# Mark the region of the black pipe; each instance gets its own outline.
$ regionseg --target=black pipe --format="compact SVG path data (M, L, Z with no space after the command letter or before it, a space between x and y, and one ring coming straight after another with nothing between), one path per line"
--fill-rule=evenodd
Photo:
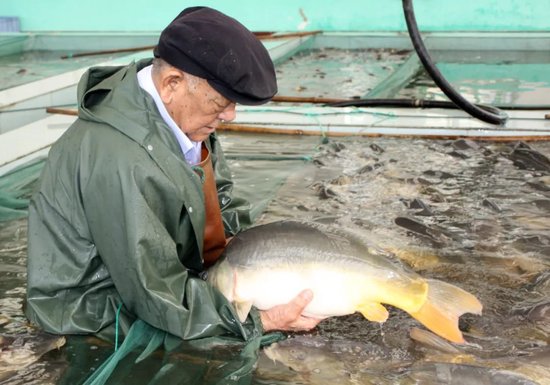
M460 95L444 77L434 64L426 48L423 43L422 38L418 30L413 7L412 0L403 0L403 8L409 34L416 52L424 67L434 81L450 100L470 115L476 118L489 123L501 125L505 123L508 117L505 113L493 107L476 105L470 102Z
M407 99L403 98L399 99L356 99L338 102L324 104L327 106L332 107L389 107L412 108L437 108L458 109L462 109L461 107L450 101L445 101L418 99ZM541 110L550 109L550 105L499 105L498 107L494 106L480 105L476 106L485 110L496 114L501 113L499 109L514 110Z
M389 98L387 99L352 99L340 102L326 103L323 105L330 107L389 107L412 108L435 108L462 109L454 103L449 101L429 100L423 99ZM513 105L503 104L492 106L478 104L477 106L486 110L497 113L501 110L531 111L550 110L550 104L535 104Z

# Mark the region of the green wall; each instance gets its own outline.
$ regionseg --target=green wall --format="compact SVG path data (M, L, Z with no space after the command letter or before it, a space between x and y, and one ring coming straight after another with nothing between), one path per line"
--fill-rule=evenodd
M199 3L182 0L167 0L147 1L123 0L0 0L0 16L16 16L20 18L21 31L159 31L184 7L196 5L205 5L214 7L238 19L250 29L255 30L293 31L303 29L301 10L309 22L304 30L347 31L406 31L400 0L247 0L203 1ZM415 0L415 10L422 31L550 31L550 0Z

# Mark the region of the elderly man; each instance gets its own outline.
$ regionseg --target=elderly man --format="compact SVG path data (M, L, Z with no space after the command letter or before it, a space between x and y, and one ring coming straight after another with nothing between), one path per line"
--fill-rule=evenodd
M28 288L26 313L29 319L50 332L64 334L94 333L111 336L117 316L123 332L137 318L186 340L229 333L246 338L263 330L308 330L319 322L300 315L313 296L306 290L290 303L262 312L254 311L244 323L239 322L232 307L221 294L197 275L216 260L229 238L250 222L244 201L232 198L232 181L215 131L220 122L235 119L235 103L255 105L267 102L276 92L275 71L267 51L251 32L234 19L207 7L194 7L183 10L161 34L154 58L125 66L91 68L79 83L79 117L52 148L43 172L39 189L33 198L29 211Z

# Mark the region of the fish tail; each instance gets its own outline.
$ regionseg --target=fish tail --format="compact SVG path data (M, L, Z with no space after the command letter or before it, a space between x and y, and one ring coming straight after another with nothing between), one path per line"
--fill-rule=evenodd
M461 315L465 313L481 314L482 309L482 305L475 296L453 285L437 280L427 280L428 284L428 295L426 301L418 311L409 313L413 317L419 321L430 330L452 342L459 343L464 343L464 339L462 333L458 327L458 320Z

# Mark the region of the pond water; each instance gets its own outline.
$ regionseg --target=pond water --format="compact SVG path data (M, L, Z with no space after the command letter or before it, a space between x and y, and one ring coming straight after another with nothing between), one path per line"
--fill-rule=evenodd
M527 106L545 104L550 87L550 51L434 51L432 56L438 68L445 77L459 93L471 102L485 104L494 104L500 106ZM425 70L421 69L410 81L406 86L397 93L396 98L411 98L431 100L448 100L444 94L429 76Z
M348 50L333 48L325 48L302 51L276 66L278 81L278 95L310 97L347 98L362 98L380 82L397 70L407 57L410 51L401 51L393 49L358 49Z
M359 233L373 244L400 259L424 277L436 278L456 285L476 295L484 305L483 316L464 315L459 323L467 342L463 345L450 344L423 333L424 327L401 310L389 307L391 317L383 324L371 323L359 315L327 319L311 332L288 335L287 339L262 349L254 369L249 376L236 379L229 375L239 367L240 345L187 343L175 352L157 351L135 366L134 362L139 352L126 358L115 371L108 384L315 384L550 384L550 160L550 142L510 143L378 138L323 139L315 137L261 136L221 134L222 144L228 155L238 188L236 192L252 201L258 224L291 218L321 220ZM113 346L91 337L69 337L63 347L48 352L35 362L4 377L0 369L0 384L80 384L112 352ZM21 312L25 290L26 220L22 218L0 223L0 333L10 336L28 336L32 331ZM40 345L39 334L34 341Z
M127 55L129 53L113 53L76 57L63 58L61 57L82 53L82 51L50 50L31 50L15 54L0 56L0 91L17 86L64 73L68 71L84 68L95 64L104 62Z
M458 92L471 102L504 106L527 106L545 104L550 88L550 51L504 51L434 50L429 52L440 71ZM279 95L290 96L336 98L363 98L382 81L392 75L414 52L405 50L385 49L351 49L325 48L321 49L304 50L278 65L276 69L279 81ZM417 73L410 79L401 79L405 82L402 89L396 89L395 94L387 97L412 99L439 100L448 100L419 63Z

